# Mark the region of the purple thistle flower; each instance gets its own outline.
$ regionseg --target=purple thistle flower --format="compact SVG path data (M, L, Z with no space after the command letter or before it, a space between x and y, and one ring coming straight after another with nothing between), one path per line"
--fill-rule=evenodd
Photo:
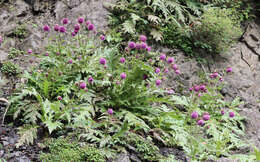
M0 45L3 41L3 39L0 35Z
M162 81L159 79L156 80L156 85L159 86L160 85Z
M166 58L166 56L163 52L160 56L160 60L165 60Z
M223 110L221 110L221 114L224 115L225 113L225 111Z
M160 73L160 68L156 68L155 71L156 74Z
M206 114L204 116L203 114L203 119L204 121L208 121L210 119L210 115Z
M131 41L131 42L128 43L128 47L131 49L133 49L137 46L136 45L135 43Z
M136 49L140 50L141 48L141 44L140 43L136 43Z
M189 91L193 91L193 90L192 86L190 89L189 87Z
M102 57L102 59L101 57L99 62L101 63L99 64L105 65L106 63L106 59Z
M81 82L79 87L81 88L79 89L85 89L86 87L86 83L85 82Z
M54 29L55 31L59 31L59 25L57 23L55 26L54 24Z
M91 85L93 83L93 79L94 78L90 77L89 76L88 81Z
M61 33L65 33L66 32L66 28L64 26L60 26L59 29L59 30Z
M121 57L123 58L120 58L120 63L125 63L125 58Z
M197 94L199 98L200 97L203 95L200 93Z
M126 77L126 73L121 73L120 76L121 79L125 79Z
M149 79L148 78L148 77L145 73L143 76L143 80Z
M221 83L224 79L223 78L219 78L219 80Z
M232 118L236 115L235 114L234 112L229 112L229 117Z
M49 56L49 53L45 53L45 56Z
M60 96L57 97L58 100L62 100L62 97Z
M195 87L194 85L194 91L197 92L200 90L200 86L196 85Z
M55 53L58 55L60 55L60 53L58 52Z
M146 49L147 45L146 43L142 42L141 44L141 48L144 49Z
M73 62L73 60L71 59L67 62L70 64L74 63Z
M170 65L172 63L174 62L174 58L173 57L169 57L167 61Z
M106 37L103 35L101 35L100 38L103 42L104 41Z
M151 51L151 47L149 46L147 46L146 49L149 53Z
M177 69L178 71L178 67L177 64L173 64L172 67L172 69L176 71Z
M164 70L164 74L165 72L166 74L169 72L168 68L165 68Z
M32 49L28 49L27 53L30 54L32 54Z
M43 30L46 32L50 31L50 27L48 25L44 25Z
M113 109L109 108L107 111L107 112L109 115L113 115Z
M83 17L79 17L81 18L78 18L78 23L81 24L84 22L84 18Z
M116 81L116 84L119 85L120 85L120 81Z
M210 78L213 78L211 79L216 78L217 78L219 74L217 72L213 72L215 73L210 74Z
M202 126L206 123L202 120L200 120L196 123L200 126Z
M75 24L74 26L74 30L77 31L81 30L80 29L80 24Z
M146 42L147 38L145 35L140 35L140 41L145 42Z
M86 26L90 25L92 23L89 21L90 20L86 21Z
M94 30L94 25L93 24L89 24L88 27L89 32L90 31Z
M227 74L228 73L232 72L232 68L230 67L229 66L226 70Z
M170 95L174 93L174 91L172 89L168 91L168 95Z
M178 70L175 70L175 73L178 75L181 73L180 70L176 69Z
M205 85L201 85L200 88L201 91L205 91L206 90L206 86Z
M198 114L196 111L193 111L191 114L191 118L193 119L197 119L199 115Z
M73 32L71 33L72 37L76 36L76 32Z
M62 22L65 26L65 24L68 24L68 18L64 18L63 20L62 18Z

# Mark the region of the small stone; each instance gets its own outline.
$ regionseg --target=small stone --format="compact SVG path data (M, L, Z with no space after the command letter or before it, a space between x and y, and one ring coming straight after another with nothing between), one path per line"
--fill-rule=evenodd
M1 142L3 143L3 146L6 146L10 144L6 141Z
M4 154L4 150L0 150L0 156L1 158Z

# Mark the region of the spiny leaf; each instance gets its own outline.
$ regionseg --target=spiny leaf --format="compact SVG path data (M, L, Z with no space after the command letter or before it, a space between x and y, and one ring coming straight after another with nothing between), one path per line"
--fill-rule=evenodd
M148 15L148 20L156 24L157 24L161 23L161 19L159 17L152 15Z
M37 134L37 130L38 126L32 125L26 125L23 127L19 127L18 130L19 130L18 133L20 137L17 144L16 145L17 149L18 148L23 145L25 144L30 145L28 144L33 144L34 140L35 138L36 140Z
M156 41L162 41L163 37L162 33L161 32L154 29L152 29L151 33L150 33Z
M129 20L125 21L122 25L123 25L123 31L126 33L134 34L135 30L135 26L134 23Z

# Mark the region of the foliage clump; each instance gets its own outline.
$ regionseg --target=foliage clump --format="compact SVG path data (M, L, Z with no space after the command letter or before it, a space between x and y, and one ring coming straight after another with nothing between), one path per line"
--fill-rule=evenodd
M104 153L98 149L92 146L85 146L81 147L75 142L71 142L67 139L59 138L61 139L52 139L48 140L45 144L47 147L49 151L49 153L41 153L40 158L40 160L48 162L66 161L73 162L80 162L84 161L99 162L104 162L106 161Z
M21 71L18 65L15 64L9 61L5 62L4 62L1 67L1 72L5 74L6 75L10 76L14 76L18 75Z
M193 38L195 47L205 50L205 52L212 54L219 54L227 51L232 44L241 36L242 32L241 28L240 27L240 23L238 22L237 21L236 17L232 16L232 12L230 10L226 9L211 8L203 14L202 18L200 23L194 26L193 31Z

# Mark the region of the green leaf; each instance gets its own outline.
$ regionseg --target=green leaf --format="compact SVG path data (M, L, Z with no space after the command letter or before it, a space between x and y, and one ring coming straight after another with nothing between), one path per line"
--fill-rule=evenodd
M135 32L135 26L133 22L129 20L125 21L122 25L123 25L123 31L126 33L134 34Z
M63 124L58 121L53 122L49 120L46 120L48 121L43 122L46 126L48 128L50 135L55 129L60 128L61 128L62 125Z

